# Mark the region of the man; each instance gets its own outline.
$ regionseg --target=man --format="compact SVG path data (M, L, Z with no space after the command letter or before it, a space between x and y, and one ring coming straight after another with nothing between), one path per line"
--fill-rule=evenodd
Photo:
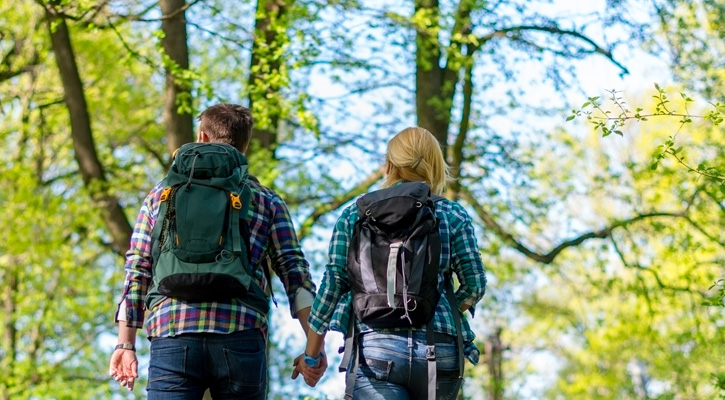
M145 311L149 313L146 328L151 343L148 391L148 399L201 399L208 388L214 399L266 399L266 346L268 327L266 315L245 304L244 299L192 302L164 296L145 310L145 299L152 288L154 239L152 233L157 222L164 189L161 183L150 191L140 209L126 257L123 293L116 315L118 326L118 344L111 357L109 375L131 391L138 376L138 364L135 352L136 330L143 325ZM287 294L293 318L297 318L305 334L315 288L285 204L278 194L250 179L251 207L246 217L249 234L249 264L253 272L252 279L264 291L269 284L263 271L269 264L280 278ZM251 137L253 122L250 110L237 105L217 104L201 112L197 142L230 144L243 153L247 150ZM324 356L318 369L305 377L309 384L317 383L327 365Z

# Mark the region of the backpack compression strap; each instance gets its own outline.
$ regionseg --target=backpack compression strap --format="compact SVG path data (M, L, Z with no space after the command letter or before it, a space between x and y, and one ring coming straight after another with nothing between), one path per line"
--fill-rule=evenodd
M230 202L230 217L232 246L233 252L239 255L242 251L242 241L240 229L240 212L243 208L242 200L240 199L240 195L234 192L229 192ZM244 257L246 257L245 253Z
M345 393L344 399L347 400L353 399L353 393L359 360L358 357L358 348L356 340L356 335L354 335L354 315L350 315L350 318L346 335L344 347L341 347L337 352L344 352L339 368L338 367L339 372L347 372L346 380ZM351 358L353 363L350 365ZM348 364L351 367L348 369Z
M462 379L464 366L462 325L461 320L461 314L456 304L455 295L453 289L452 278L448 278L445 287L447 299L452 310L456 332L456 344L458 356L458 379ZM426 354L428 369L428 400L436 399L437 368L436 367L435 341L433 325L434 316L426 325L426 335L427 345Z
M356 338L354 334L354 315L351 314L346 333L344 346L339 348L338 353L344 353L338 369L339 372L347 372L345 391L345 400L353 399L353 393L359 361L358 348ZM446 297L452 310L456 332L456 344L458 356L458 379L462 379L464 368L464 353L461 314L457 306L451 277L445 283ZM428 370L428 399L436 399L436 392L437 374L435 350L435 334L433 326L434 316L426 325L426 339L427 343L426 354Z
M457 340L459 372L458 378L462 380L464 367L464 354L462 326L462 319L460 310L456 305L456 300L451 277L447 280L445 289L446 291L446 296L451 307L454 319L454 323L457 334Z
M390 244L390 249L387 267L387 272L386 276L387 280L387 288L386 292L387 298L387 305L394 308L395 304L394 296L396 284L396 267L398 255L403 242L394 242ZM407 310L407 303L406 306L406 312Z

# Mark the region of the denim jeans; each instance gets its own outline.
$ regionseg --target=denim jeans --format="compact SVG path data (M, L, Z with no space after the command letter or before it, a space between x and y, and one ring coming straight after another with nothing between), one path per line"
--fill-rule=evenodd
M259 329L254 329L227 334L185 334L174 337L151 339L148 388L148 400L201 400L208 387L214 400L236 399L255 400L262 400L266 398L266 374L267 370L266 343Z
M427 379L426 340L425 332L413 331L409 332L384 333L372 332L362 334L359 339L359 362L353 394L353 398L361 400L427 399ZM444 335L436 335L437 399L455 399L462 384L462 379L458 377L458 354L455 338Z

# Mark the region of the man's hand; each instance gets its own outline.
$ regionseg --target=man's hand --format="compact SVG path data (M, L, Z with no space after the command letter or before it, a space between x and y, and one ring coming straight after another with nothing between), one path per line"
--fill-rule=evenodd
M309 367L304 360L304 354L302 354L296 358L293 363L295 368L292 374L292 379L296 379L301 373L303 376L306 384L311 387L314 387L319 381L324 374L328 366L326 354L322 351L319 364L314 367Z
M130 350L118 349L113 352L110 363L109 374L115 380L120 383L121 386L126 386L129 391L133 390L135 380L138 378L138 362L135 351Z

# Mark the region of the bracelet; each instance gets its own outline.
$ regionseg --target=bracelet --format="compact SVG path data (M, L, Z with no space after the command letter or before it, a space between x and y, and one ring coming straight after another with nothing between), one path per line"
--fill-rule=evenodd
M130 350L135 352L136 351L135 346L133 343L120 343L115 346L114 351L119 349Z
M322 355L322 353L318 354L318 356L316 357L312 357L304 353L304 361L308 366L313 367L313 368L318 366Z

